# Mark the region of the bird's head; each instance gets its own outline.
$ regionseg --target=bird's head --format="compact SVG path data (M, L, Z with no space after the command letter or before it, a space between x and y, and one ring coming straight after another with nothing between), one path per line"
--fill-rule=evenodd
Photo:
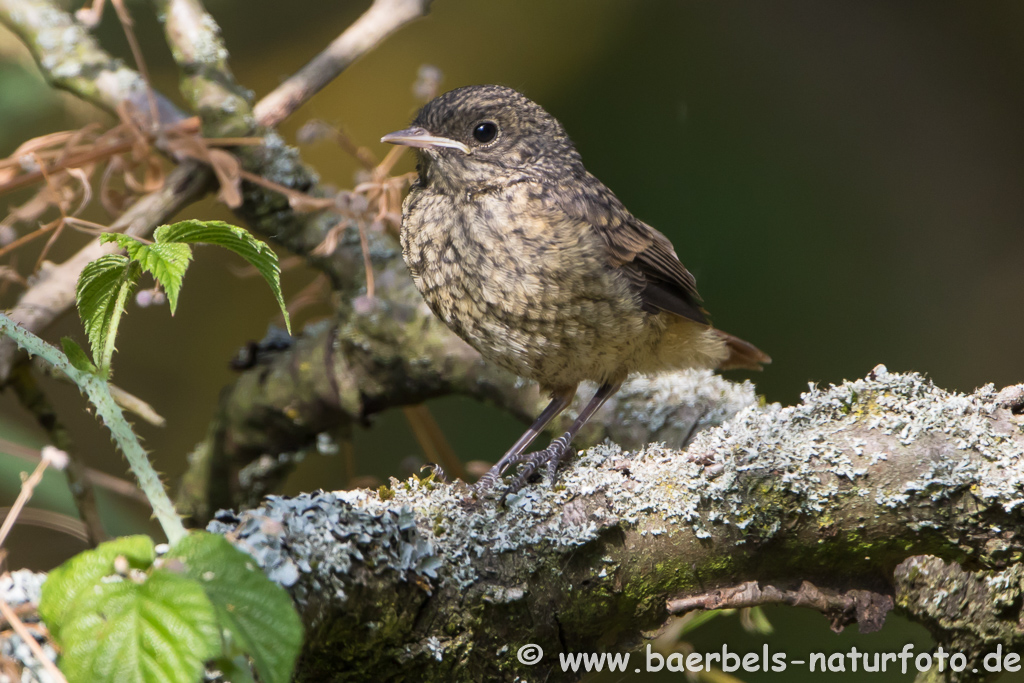
M455 192L478 189L517 177L534 176L556 180L580 164L579 156L560 123L540 106L513 89L493 84L459 88L440 95L422 108L409 128L385 135L381 141L417 148L421 183L438 185Z

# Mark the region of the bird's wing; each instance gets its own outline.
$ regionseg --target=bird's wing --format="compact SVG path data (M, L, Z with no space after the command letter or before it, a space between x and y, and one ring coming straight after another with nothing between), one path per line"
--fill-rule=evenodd
M560 208L574 218L586 222L601 238L607 249L610 263L619 268L638 292L644 309L650 312L669 312L703 324L709 323L706 311L700 306L701 298L697 291L694 277L681 263L669 239L655 229L632 216L610 191L600 185L601 190L583 201L563 202Z

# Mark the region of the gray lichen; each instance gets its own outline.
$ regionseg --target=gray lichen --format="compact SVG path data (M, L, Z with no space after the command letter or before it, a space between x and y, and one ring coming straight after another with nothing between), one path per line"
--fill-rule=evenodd
M286 587L293 587L296 600L303 601L310 591L332 590L336 600L346 601L345 588L335 581L335 576L349 576L355 563L359 563L379 571L394 571L403 577L410 574L435 579L441 562L429 537L417 531L415 514L411 508L383 506L375 509L359 505L359 492L318 493L288 498L271 496L258 514L243 514L240 518L222 510L208 528L213 532L232 535L243 549L247 549L264 568L271 579ZM310 580L296 587L300 574L310 575Z

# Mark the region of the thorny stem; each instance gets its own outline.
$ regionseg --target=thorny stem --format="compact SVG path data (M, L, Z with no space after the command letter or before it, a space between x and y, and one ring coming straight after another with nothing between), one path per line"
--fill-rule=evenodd
M120 408L111 396L106 380L73 367L64 354L35 335L21 328L5 315L0 313L0 332L12 338L14 342L31 354L36 355L65 374L86 394L126 458L169 541L173 545L187 534L186 530L163 486L158 474L153 468L144 449L125 418Z

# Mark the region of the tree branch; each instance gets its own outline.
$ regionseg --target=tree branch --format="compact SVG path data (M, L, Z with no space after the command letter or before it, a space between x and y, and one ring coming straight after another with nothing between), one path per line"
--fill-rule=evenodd
M804 580L838 595L855 590L893 596L894 569L910 556L927 553L974 568L1018 567L1024 550L1024 422L990 386L970 395L946 393L918 375L889 374L880 366L866 379L807 393L797 407L748 408L726 424L700 433L685 453L653 445L628 454L611 445L592 448L561 476L554 489L540 484L508 498L506 509L493 500L472 501L465 486L410 480L376 493L357 491L269 499L263 507L240 515L224 514L210 528L227 533L258 559L272 577L290 588L310 629L298 680L319 680L343 670L352 681L408 676L423 680L561 679L556 653L637 647L641 632L666 620L669 605L750 580L796 592ZM515 659L518 646L539 643L547 654L539 665L528 669ZM933 593L932 600L956 610L957 597ZM1021 618L1018 602L1004 606L1009 623ZM1002 644L1007 648L1021 642L1019 629ZM918 617L911 601L900 601L905 612Z
M737 586L733 586L671 600L667 604L668 614L678 615L697 610L734 609L775 604L812 608L829 617L833 630L840 631L848 624L857 622L862 633L870 633L881 629L887 614L893 607L893 600L891 595L855 589L844 592L820 588L807 581L801 581L798 589L783 589L770 585L762 585L757 581L747 581Z
M193 111L199 114L204 124L204 134L211 137L245 136L255 128L248 94L236 83L227 62L228 52L221 39L219 27L198 0L153 0L163 24L168 43L171 47L173 56L181 72L180 89Z
M318 92L350 65L404 25L427 14L432 0L375 0L370 8L326 48L301 69L261 100L254 109L256 118L262 126L274 127Z
M139 73L127 67L98 46L93 36L69 13L50 0L0 0L0 20L21 38L33 55L44 77L54 86L66 90L80 98L112 113L126 102L141 116L148 116L150 111L146 83ZM172 124L185 117L164 97L157 93L156 98L160 124Z
M947 562L935 557L918 556L907 559L895 570L898 609L913 616L929 630L939 645L948 653L962 652L968 656L965 670L958 675L947 663L944 672L933 670L917 677L919 682L928 681L954 683L962 681L994 680L999 675L986 666L985 657L1000 652L1005 656L1024 643L1024 624L1021 620L1024 597L1024 567L1018 556L1013 564L1004 570L967 572L954 562Z

